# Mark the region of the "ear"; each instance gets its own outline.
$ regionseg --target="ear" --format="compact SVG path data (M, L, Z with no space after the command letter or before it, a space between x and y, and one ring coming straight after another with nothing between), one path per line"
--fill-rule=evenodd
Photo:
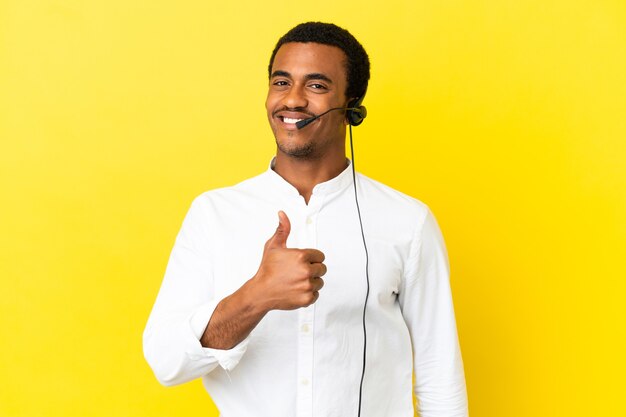
M361 124L366 116L367 116L367 112L365 107L361 105L364 98L357 98L359 97L349 100L346 106L347 107L346 114L346 123L353 126L357 126Z

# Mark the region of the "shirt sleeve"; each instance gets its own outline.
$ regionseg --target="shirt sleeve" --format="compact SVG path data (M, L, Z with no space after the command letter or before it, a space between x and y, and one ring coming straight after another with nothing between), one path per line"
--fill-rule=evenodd
M143 338L144 355L160 383L168 386L183 383L205 375L219 366L228 371L234 368L245 353L248 342L247 338L228 351L201 347L200 339L214 311L220 300L215 298L211 268L208 223L197 198L186 216L173 248L160 290L144 331Z
M415 389L420 417L468 417L468 406L463 366L457 333L449 279L449 263L443 238L434 216L428 210L421 227L417 228L406 264L403 287L399 296L400 305L412 339L414 359Z

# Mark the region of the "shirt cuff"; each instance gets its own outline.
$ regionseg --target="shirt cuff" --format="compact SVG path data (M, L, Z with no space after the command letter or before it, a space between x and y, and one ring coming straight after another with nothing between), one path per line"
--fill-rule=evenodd
M203 356L214 358L224 370L229 371L235 368L243 356L247 349L250 336L249 336L231 349L226 350L202 347ZM217 306L218 301L212 301L202 305L191 315L189 323L192 331L197 340L200 340Z

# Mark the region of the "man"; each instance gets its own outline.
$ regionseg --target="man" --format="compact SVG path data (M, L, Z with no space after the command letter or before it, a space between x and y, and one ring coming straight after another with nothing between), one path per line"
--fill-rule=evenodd
M358 210L350 163L345 157L346 113L356 112L357 119L366 115L357 107L366 91L369 75L369 60L362 46L346 31L332 24L307 23L297 26L280 39L269 62L270 82L265 108L277 143L277 153L267 172L232 187L207 192L194 200L177 238L159 294L144 333L144 352L158 379L165 385L179 384L200 377L224 417L362 416L377 417L415 416L412 394L415 389L422 417L467 415L465 384L450 292L447 255L437 224L426 205L359 174L356 179L361 217ZM337 107L303 127L295 124ZM363 369L365 336L367 344ZM364 306L366 335L363 329Z

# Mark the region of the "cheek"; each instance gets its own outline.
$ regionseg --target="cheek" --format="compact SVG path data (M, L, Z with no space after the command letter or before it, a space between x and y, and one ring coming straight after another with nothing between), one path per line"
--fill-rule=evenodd
M271 107L270 97L268 96L265 101L265 107L268 114L270 113L270 105Z
M265 101L265 106L267 117L271 124L272 120L272 116L273 108L274 108L270 100L269 99Z
M328 124L335 127L348 125L347 124L347 120L344 112L339 111L335 111L331 113L335 113L330 117L329 116ZM335 106L338 107L340 106Z
M271 113L276 101L275 97L271 94L271 91L267 94L265 102L265 107L268 114L268 115L271 114Z

